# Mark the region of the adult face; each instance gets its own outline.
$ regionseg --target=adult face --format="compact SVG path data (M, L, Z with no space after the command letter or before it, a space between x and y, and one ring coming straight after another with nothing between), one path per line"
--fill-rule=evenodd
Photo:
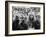
M29 16L31 20L34 16L32 15L31 15Z
M40 21L40 16L36 16L36 20Z

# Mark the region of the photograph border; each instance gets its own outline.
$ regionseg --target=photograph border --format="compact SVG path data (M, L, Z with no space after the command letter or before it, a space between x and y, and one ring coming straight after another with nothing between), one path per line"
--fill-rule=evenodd
M23 35L30 35L41 34L45 34L45 3L37 2L31 2L19 1L5 1L5 36L14 36ZM9 35L8 32L8 2L13 2L13 3L17 2L18 3L22 3L33 4L42 4L43 6L43 25L44 23L43 28L43 32L41 33L32 33L20 34L14 34L10 35L12 34Z

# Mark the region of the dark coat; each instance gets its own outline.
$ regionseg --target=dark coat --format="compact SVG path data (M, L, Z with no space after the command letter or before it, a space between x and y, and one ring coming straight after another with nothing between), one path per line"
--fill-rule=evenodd
M34 24L35 29L40 29L40 22L39 21L35 21L35 26Z
M13 30L18 30L18 29L19 23L18 25L19 21L20 20L15 20L13 23Z
M24 23L24 19L20 25L21 25L20 31L21 30L27 30L28 28L27 24Z

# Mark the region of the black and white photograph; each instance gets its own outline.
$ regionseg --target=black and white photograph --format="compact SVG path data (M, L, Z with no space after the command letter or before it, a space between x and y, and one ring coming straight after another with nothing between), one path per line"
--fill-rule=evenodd
M19 7L13 6L12 9L12 21L13 19L12 24L13 22L12 26L12 30L25 30L36 29L40 29L40 7L28 7L30 8L23 7Z
M14 2L9 2L10 1L6 2L5 8L6 6L6 13L7 11L6 16L9 16L5 19L7 20L6 23L7 23L6 28L6 32L7 32L9 32L5 34L8 35L21 35L25 34L23 35L28 34L44 34L45 30L44 27L45 29L45 24L44 26L45 22L44 23L45 19L44 21L45 15L44 16L45 11L44 10L45 6L44 8L44 3L37 3L33 2L35 3L31 2L18 2L20 1L16 2L18 1ZM7 8L7 6L8 6L8 7ZM8 30L9 31L7 31L7 30Z

